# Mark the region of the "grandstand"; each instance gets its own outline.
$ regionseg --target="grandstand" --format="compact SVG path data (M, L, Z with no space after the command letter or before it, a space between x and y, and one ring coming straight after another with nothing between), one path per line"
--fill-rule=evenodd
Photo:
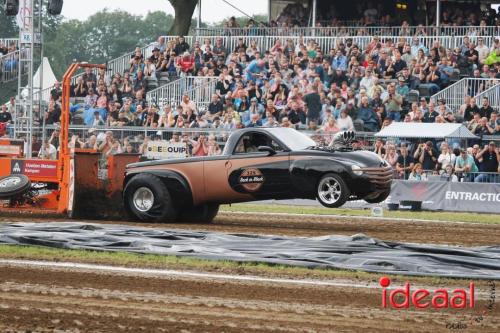
M462 123L478 138L474 140L449 142L442 158L437 151L447 145L435 140L430 142L437 161L424 165L428 173L443 173L446 165L437 159L457 160L461 149L468 151L478 171L498 174L499 148L489 151L490 141L500 143L500 57L499 24L491 10L481 11L482 6L467 13L463 4L452 7L445 3L437 20L441 23L438 27L429 23L436 21L435 13L429 11L418 17L420 7L411 15L355 1L362 15L343 13L341 8L331 8L313 16L310 8L285 1L286 6L271 2L271 19L267 27L251 20L242 28L231 19L221 28L199 28L191 36L159 36L158 40L108 62L108 72L83 72L74 77L72 89L73 103L71 110L73 130L80 135L73 144L92 148L100 138L97 132L113 131L120 144L112 151L142 151L145 138L174 140L177 132L211 132L222 145L227 132L237 128L259 126L280 126L293 127L326 141L337 131L354 128L369 146L376 150L396 168L402 155L401 142L376 142L373 134L395 122L424 123ZM60 86L40 92L34 99L42 99L47 110L37 110L35 122L52 131L58 126ZM483 154L496 158L496 164L485 164ZM416 160L419 145L409 143ZM327 2L318 0L314 5L324 9ZM336 15L351 19L342 22ZM387 18L390 13L399 14Z

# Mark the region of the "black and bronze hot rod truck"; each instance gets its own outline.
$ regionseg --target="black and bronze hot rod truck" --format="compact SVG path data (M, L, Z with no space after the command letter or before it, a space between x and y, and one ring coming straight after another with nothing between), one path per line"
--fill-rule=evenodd
M229 137L221 156L200 157L142 162L128 165L124 182L124 204L128 212L140 220L166 222L181 220L200 222L211 222L216 215L220 204L270 199L315 198L324 206L332 208L341 206L348 200L362 199L371 203L381 202L389 195L392 177L392 168L375 153L353 149L354 132L342 132L337 134L330 145L325 147L319 146L309 137L293 129L283 128L249 128L236 131Z

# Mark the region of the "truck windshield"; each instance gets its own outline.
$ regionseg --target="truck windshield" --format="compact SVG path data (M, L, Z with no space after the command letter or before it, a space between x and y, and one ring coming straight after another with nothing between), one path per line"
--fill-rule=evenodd
M289 148L293 151L305 149L312 146L316 146L316 142L309 137L305 134L300 132L293 129L285 128L273 128L271 131L273 135L274 135Z

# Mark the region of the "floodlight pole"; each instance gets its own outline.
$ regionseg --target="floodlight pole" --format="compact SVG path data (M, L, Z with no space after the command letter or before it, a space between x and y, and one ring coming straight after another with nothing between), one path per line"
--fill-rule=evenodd
M441 12L440 0L436 0L436 27L439 27L440 25L440 13L441 15L440 10Z

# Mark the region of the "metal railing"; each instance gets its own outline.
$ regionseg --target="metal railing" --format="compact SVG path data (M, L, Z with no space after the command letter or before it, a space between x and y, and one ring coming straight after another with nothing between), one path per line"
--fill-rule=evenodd
M19 46L19 39L17 38L0 38L0 45L2 45L6 47L12 46L14 44L17 49Z
M465 96L476 97L487 90L488 85L492 86L492 85L500 83L500 79L480 78L464 78L435 94L431 98L435 103L439 100L444 100L449 108L454 111L457 111L460 106L464 103ZM492 104L492 106L498 107L500 104Z
M212 47L215 43L216 39L221 38L223 44L228 51L234 51L241 37L248 47L251 41L255 41L257 46L261 52L271 49L275 44L277 40L281 40L283 49L286 45L286 41L291 40L295 46L301 41L305 46L310 41L315 41L320 49L326 54L329 50L337 48L340 43L346 43L349 38L353 43L364 49L367 45L373 41L374 35L352 36L294 36L290 35L284 36L277 35L259 36L247 36L243 35L237 36L221 36L186 36L184 40L191 46L198 40L202 46L205 39L210 39ZM441 46L450 49L461 46L463 42L463 37L455 37L442 35L434 36L399 36L395 38L391 36L382 35L378 36L381 41L391 39L395 44L404 43L411 45L414 39L418 39L419 43L428 49L432 48L434 42L439 42ZM480 36L483 38L485 45L492 45L494 38L493 36ZM470 42L476 42L478 37L470 37ZM171 36L164 36L166 40L175 38Z
M492 80L485 83L485 90L475 96L477 106L478 105L482 105L482 100L483 98L487 98L489 102L490 105L494 108L498 110L500 107L500 80Z
M71 140L73 135L77 135L80 140L84 142L90 139L91 136L95 135L98 141L104 138L105 133L109 131L113 132L113 137L123 145L126 143L132 143L136 151L144 143L145 137L149 140L170 140L175 133L180 136L184 136L189 139L196 139L201 133L207 136L213 135L220 146L223 149L228 137L233 133L222 129L202 128L168 128L134 127L130 126L124 127L95 127L71 125L69 139ZM372 149L375 141L374 133L366 132L357 132L357 138L362 144L363 149ZM311 131L301 131L317 142L323 144L328 144L331 139L331 134ZM59 127L56 125L47 125L45 128L45 138L51 138L52 133ZM40 140L42 136L42 128L38 127L34 129L34 137Z
M376 36L388 36L392 37L405 36L440 36L444 35L453 37L460 36L467 36L471 37L482 36L498 36L500 33L500 27L494 26L442 26L440 27L430 26L348 26L342 25L333 27L275 27L253 26L232 28L222 27L204 28L194 29L196 35L201 36L303 36L363 36L367 35Z
M155 104L160 108L168 104L174 108L182 101L182 97L186 95L197 105L198 110L202 112L206 110L211 101L211 97L215 92L215 86L217 81L217 77L204 77L184 76L175 81L153 90L147 93L146 98L148 102Z
M17 78L18 76L20 51L15 51L0 57L0 82L8 82L13 80Z

